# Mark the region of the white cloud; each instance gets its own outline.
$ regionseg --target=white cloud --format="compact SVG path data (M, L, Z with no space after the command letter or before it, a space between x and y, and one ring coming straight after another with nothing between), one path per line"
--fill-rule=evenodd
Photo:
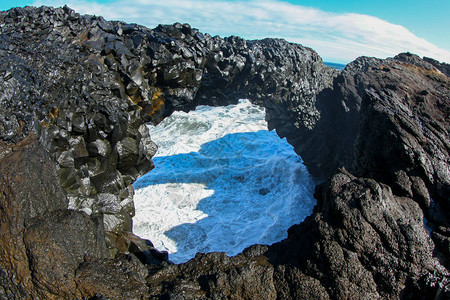
M341 14L331 13L320 10L273 0L228 1L224 0L211 1L203 0L119 0L104 4L83 0L37 0L34 5L62 6L66 4L80 13L101 15L110 20L120 20L144 25L152 28L160 24L170 24L175 22L188 23L204 32L222 36L237 35L250 39L269 37L279 37L308 46L314 49L326 60L341 62L348 62L359 56L373 56L383 58L407 51L415 53L421 56L428 56L441 61L450 62L450 51L442 49L424 39L418 37L405 28L372 16L350 13Z

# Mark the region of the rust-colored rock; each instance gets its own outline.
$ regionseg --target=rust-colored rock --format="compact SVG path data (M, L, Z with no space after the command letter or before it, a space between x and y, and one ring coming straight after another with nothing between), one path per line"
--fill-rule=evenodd
M36 294L33 281L23 236L26 221L49 210L62 209L68 206L64 192L59 183L53 163L46 157L43 149L38 143L36 136L32 134L14 146L2 146L3 155L0 162L0 172L1 176L0 183L0 257L2 273L0 284L0 295L9 298L16 296L26 298Z

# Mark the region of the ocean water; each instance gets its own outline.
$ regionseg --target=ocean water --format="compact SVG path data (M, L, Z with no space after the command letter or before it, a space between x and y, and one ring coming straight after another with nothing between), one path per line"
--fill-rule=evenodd
M336 69L341 71L342 70L347 66L344 64L329 62L324 62L324 64L328 66Z
M157 249L169 251L169 259L176 263L182 263L194 257L197 252L225 252L232 257L252 244L272 244L287 237L287 229L294 224L302 222L306 216L310 215L315 204L313 193L315 184L309 175L301 159L284 139L280 139L274 131L268 131L264 109L253 105L248 100L240 100L238 104L224 107L200 106L190 113L176 112L157 126L149 126L151 137L160 148L154 158L155 169L138 179L134 185L136 214L133 220L133 231L139 236L151 240Z

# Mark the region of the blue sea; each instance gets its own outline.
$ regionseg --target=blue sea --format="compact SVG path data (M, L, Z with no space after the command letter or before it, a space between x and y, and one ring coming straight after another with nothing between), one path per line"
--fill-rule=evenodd
M324 62L324 64L330 67L334 68L338 70L342 70L344 69L346 65L344 64L335 63L331 62Z
M239 104L222 107L200 106L190 113L176 112L157 126L149 126L151 137L160 148L154 158L155 169L134 183L136 215L133 219L133 231L139 236L151 240L157 249L169 251L169 259L176 263L182 263L194 257L197 252L221 251L233 256L252 244L271 244L286 238L288 228L303 221L312 212L315 202L313 195L315 185L301 159L284 139L280 139L274 131L267 131L264 108L253 105L248 100L240 100Z

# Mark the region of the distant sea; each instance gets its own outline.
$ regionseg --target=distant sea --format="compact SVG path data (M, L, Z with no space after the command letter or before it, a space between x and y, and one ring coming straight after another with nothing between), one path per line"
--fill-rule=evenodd
M324 62L324 64L330 67L334 68L338 70L342 70L344 69L346 65L344 64L335 63L331 62Z

